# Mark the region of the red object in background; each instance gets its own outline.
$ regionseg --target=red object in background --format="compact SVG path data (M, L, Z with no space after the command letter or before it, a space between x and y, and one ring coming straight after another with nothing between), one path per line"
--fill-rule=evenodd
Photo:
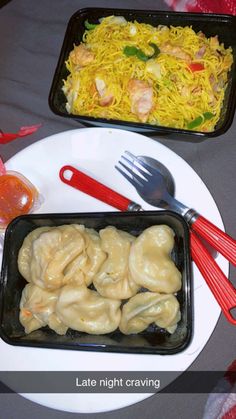
M228 368L223 377L219 381L208 397L203 414L202 419L216 418L219 419L236 419L236 360L234 360Z
M39 127L41 127L41 124L36 124L36 125L21 127L20 130L16 133L5 133L0 130L0 144L5 144L14 140L17 138L26 136L31 134L38 130Z
M236 417L236 405L235 405L227 411L224 415L223 417L222 415L222 419L235 419Z
M194 12L205 13L214 13L225 14L236 15L236 0L180 0L165 0L166 4L172 8L176 11Z

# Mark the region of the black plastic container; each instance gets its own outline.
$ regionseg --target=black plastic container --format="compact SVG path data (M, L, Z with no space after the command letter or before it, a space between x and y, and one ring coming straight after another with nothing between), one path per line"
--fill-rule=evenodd
M0 310L0 335L5 342L13 345L67 349L132 353L171 354L178 353L187 347L191 339L193 321L192 316L191 277L191 269L189 245L189 233L188 226L183 218L177 214L169 211L149 211L137 213L123 212L64 214L45 214L20 216L13 220L6 230L1 277ZM26 235L34 229L43 226L55 226L72 223L78 223L97 230L111 225L135 235L139 235L147 227L158 224L165 224L171 227L175 233L175 245L172 253L172 257L182 274L182 289L178 292L177 297L180 303L181 319L174 334L170 335L167 331L151 325L148 329L136 335L125 336L118 330L106 335L93 335L82 333L69 329L65 336L60 336L46 326L27 335L19 321L19 305L22 291L27 283L18 271L17 260L19 250Z
M88 8L77 11L70 19L67 28L58 63L55 72L49 96L49 105L51 109L55 114L78 121L87 126L105 126L153 134L176 134L180 137L187 134L197 138L212 137L221 135L227 131L232 123L235 111L236 101L236 76L235 72L236 64L236 16L211 14L186 13L176 12L155 11L105 8ZM191 26L196 31L201 31L208 37L218 35L220 43L224 43L225 47L232 46L234 62L231 70L229 74L229 79L221 112L220 118L214 131L210 132L203 132L159 126L153 126L149 124L141 123L136 123L107 119L68 114L65 107L66 103L66 98L62 90L63 80L67 78L68 73L65 64L70 52L73 48L75 43L77 46L82 40L82 36L85 30L84 22L88 19L92 23L98 23L98 18L114 15L124 16L129 21L137 20L139 22L148 23L154 26L162 25L173 26Z

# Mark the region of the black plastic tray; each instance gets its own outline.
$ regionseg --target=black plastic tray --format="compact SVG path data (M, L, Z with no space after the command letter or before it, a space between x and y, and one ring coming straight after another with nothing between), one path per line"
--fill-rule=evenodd
M175 213L168 211L148 211L137 213L123 212L64 214L45 214L20 216L11 222L6 230L1 277L0 308L0 335L5 342L14 345L66 349L112 352L164 354L170 355L181 351L186 348L191 339L193 321L192 316L191 277L191 269L189 245L189 234L188 227L184 219ZM175 332L172 336L166 331L155 326L151 326L143 332L136 335L125 336L118 330L106 335L93 335L82 333L69 329L65 336L60 336L46 326L27 335L19 321L19 305L22 291L27 282L19 273L17 265L18 252L26 235L35 228L42 226L54 226L71 223L78 223L97 230L111 225L135 235L139 234L147 227L157 224L167 224L175 231L175 244L172 254L173 259L182 274L182 288L177 294L181 309L181 319Z
M53 79L49 95L49 105L52 111L58 115L76 120L87 126L111 127L153 134L176 134L180 137L187 134L199 138L220 136L227 131L232 123L234 115L236 103L236 76L235 72L236 64L236 16L212 14L186 13L176 12L155 11L106 8L86 8L77 11L70 19L68 24L55 73ZM201 31L208 37L218 35L220 42L224 43L225 47L232 46L234 62L231 70L229 74L229 82L225 93L225 97L221 112L220 118L214 131L212 132L202 132L159 126L153 126L149 124L129 122L107 119L68 114L65 107L66 103L66 98L62 90L63 80L67 78L68 73L65 64L70 52L73 48L74 44L79 44L82 40L82 36L85 30L84 22L88 19L92 23L97 23L99 18L105 17L111 15L122 15L129 21L135 20L157 26L157 25L190 26L196 31Z

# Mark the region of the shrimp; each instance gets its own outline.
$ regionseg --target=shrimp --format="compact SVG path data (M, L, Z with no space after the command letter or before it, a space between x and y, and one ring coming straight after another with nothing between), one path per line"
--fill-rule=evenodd
M96 77L95 80L96 88L100 97L99 102L101 106L110 106L112 103L114 99L114 97L112 93L107 90L107 87L103 79Z
M191 59L190 55L185 52L182 48L178 46L174 46L169 42L165 42L160 48L161 52L164 53L171 55L184 60L187 61L191 61Z
M141 122L146 122L148 118L150 112L153 106L153 87L149 86L147 82L135 79L131 79L128 84L128 91L130 96L131 102L131 112L137 115Z
M94 54L86 47L82 44L78 45L80 46L75 46L73 51L71 51L70 56L69 56L73 63L73 64L78 65L81 67L87 66L89 64L94 60Z

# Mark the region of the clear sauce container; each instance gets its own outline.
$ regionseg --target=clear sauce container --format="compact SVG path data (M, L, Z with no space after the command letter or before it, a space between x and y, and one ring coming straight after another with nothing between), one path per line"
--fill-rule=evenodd
M39 203L39 195L38 191L32 183L21 174L17 172L11 171L7 171L0 176L0 228L4 229L15 217L32 212Z

